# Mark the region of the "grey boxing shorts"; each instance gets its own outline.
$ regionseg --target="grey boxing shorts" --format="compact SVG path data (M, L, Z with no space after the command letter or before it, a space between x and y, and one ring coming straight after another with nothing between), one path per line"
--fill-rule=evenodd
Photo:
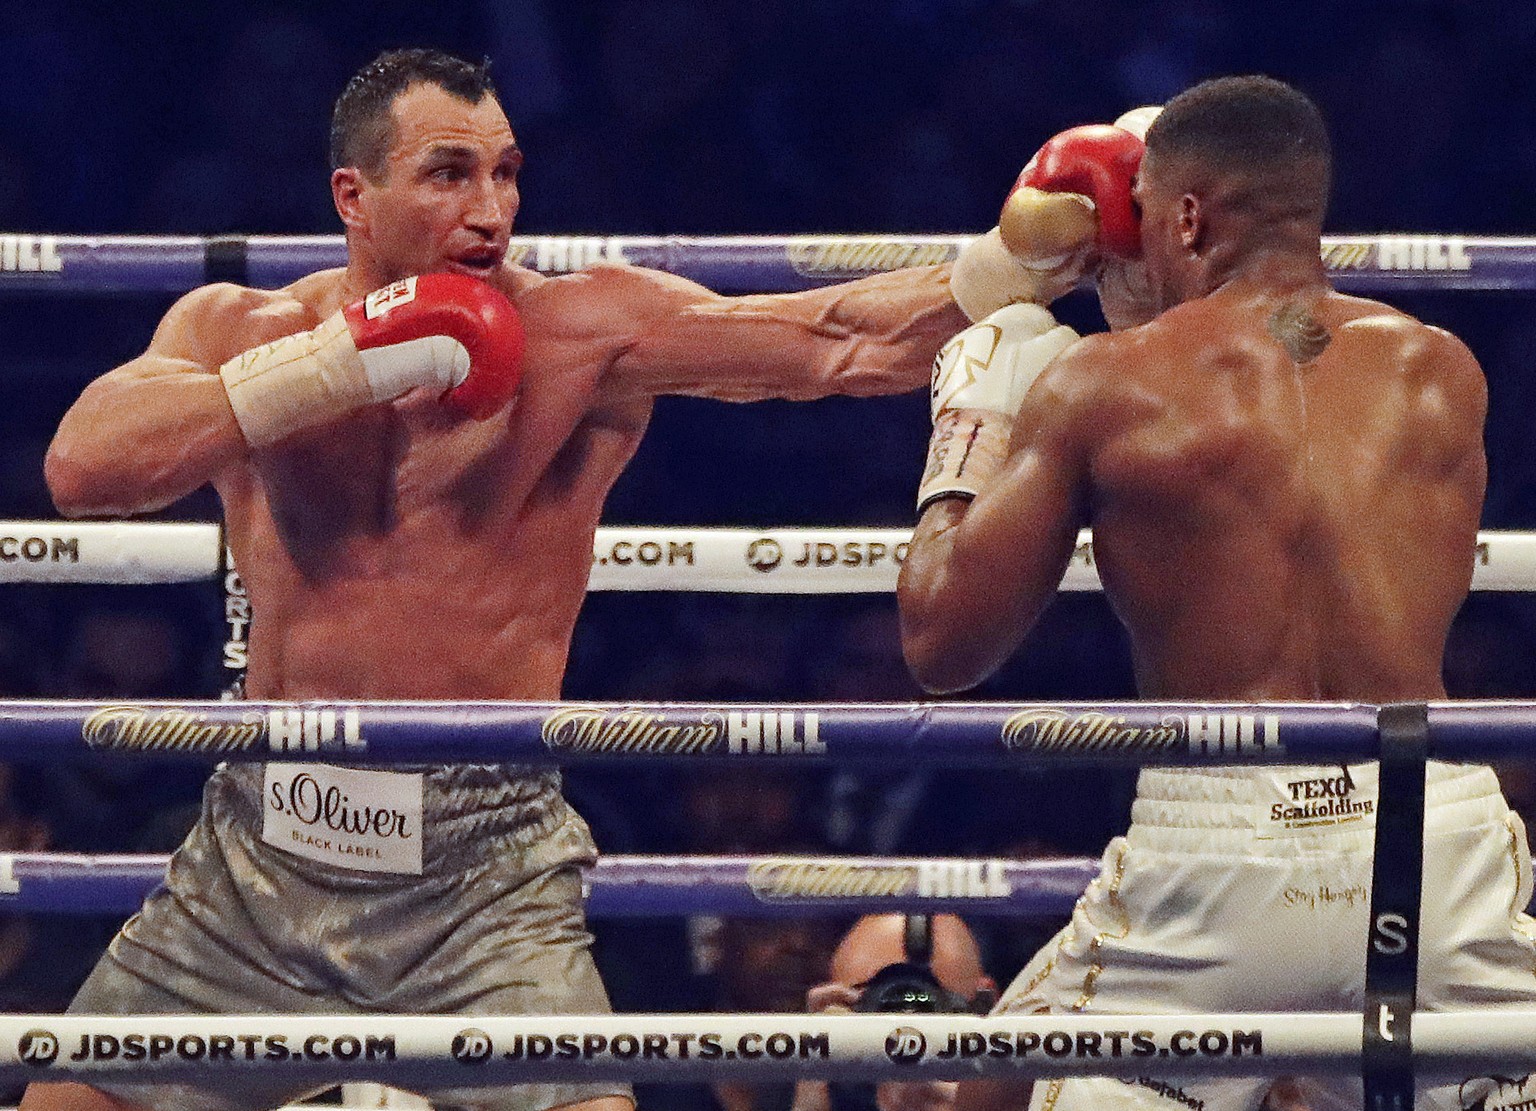
M594 966L582 908L581 869L596 860L587 824L563 801L556 773L508 766L451 766L390 777L416 790L420 811L372 823L369 832L408 835L419 820L419 871L411 874L345 867L278 847L318 828L328 848L386 857L394 850L328 836L339 817L306 806L317 790L309 780L293 791L293 765L220 767L208 782L200 820L172 859L166 881L123 927L69 1008L79 1014L177 1013L486 1014L607 1013L611 1008ZM287 1079L276 1065L270 1078L257 1068L202 1084L99 1084L118 1098L168 1111L250 1111L281 1106L313 1090ZM610 1095L632 1098L626 1086L607 1082L426 1091L435 1107L533 1111ZM272 826L289 799L306 825ZM348 781L350 805L367 793L367 773Z

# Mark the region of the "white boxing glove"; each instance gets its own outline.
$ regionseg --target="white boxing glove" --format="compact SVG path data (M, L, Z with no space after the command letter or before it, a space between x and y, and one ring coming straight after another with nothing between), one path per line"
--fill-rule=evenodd
M951 273L950 288L953 298L969 319L979 321L1007 305L1024 302L1049 303L1072 289L1084 274L1087 260L1084 254L1066 255L1033 263L1012 253L1004 243L999 227L994 226L991 230L968 241L955 260Z
M1006 305L955 336L940 351L934 363L931 393L933 429L926 466L918 494L919 514L929 503L944 497L973 498L1006 460L1015 418L1031 386L1054 357L1079 337L1072 328L1059 324L1048 310L1036 303Z
M1151 126L1163 109L1161 105L1146 105L1127 111L1113 121L1113 125L1129 131L1144 140Z

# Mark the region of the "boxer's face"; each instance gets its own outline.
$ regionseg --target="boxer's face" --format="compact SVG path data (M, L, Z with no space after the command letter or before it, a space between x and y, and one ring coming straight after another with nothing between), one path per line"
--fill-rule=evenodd
M398 96L392 107L394 133L382 176L376 181L355 170L337 170L337 178L352 173L355 193L349 209L338 191L338 204L357 249L368 251L381 282L423 272L448 270L483 277L502 266L519 203L518 176L523 158L500 104L489 95L473 105L432 84L417 83Z
M1125 259L1106 256L1095 275L1095 283L1104 317L1112 331L1119 331L1145 324L1156 317L1161 310L1151 286L1146 265L1142 259Z
M1184 300L1191 256L1186 207L1187 194L1179 188L1168 169L1150 151L1143 161L1133 189L1133 198L1139 210L1146 297L1159 313Z

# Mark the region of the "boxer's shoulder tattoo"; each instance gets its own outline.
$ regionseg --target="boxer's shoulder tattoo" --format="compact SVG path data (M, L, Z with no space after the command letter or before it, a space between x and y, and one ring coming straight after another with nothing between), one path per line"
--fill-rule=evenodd
M1317 359L1332 341L1331 333L1323 326L1306 306L1293 302L1287 302L1275 310L1268 322L1268 328L1271 335L1285 347L1292 360L1302 366Z

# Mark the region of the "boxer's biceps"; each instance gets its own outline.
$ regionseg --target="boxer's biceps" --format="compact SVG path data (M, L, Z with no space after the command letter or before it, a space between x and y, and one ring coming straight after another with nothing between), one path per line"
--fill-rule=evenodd
M760 304L760 298L726 298L713 296L640 321L623 341L606 375L608 386L621 392L695 396L731 401L822 396L814 390L815 373L809 365L799 322Z

